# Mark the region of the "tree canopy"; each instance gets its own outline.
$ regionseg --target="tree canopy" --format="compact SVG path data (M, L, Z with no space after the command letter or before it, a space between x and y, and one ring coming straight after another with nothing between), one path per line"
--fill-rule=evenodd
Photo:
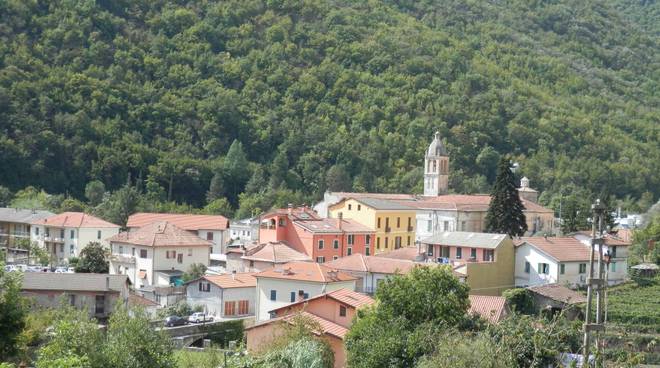
M456 192L484 191L494 182L493 161L509 154L536 188L552 195L573 184L594 196L604 188L615 197L639 201L647 191L655 201L660 195L660 137L658 108L658 5L618 0L576 3L569 1L492 2L445 0L413 1L283 1L237 0L213 2L195 0L27 1L12 0L0 2L0 173L0 185L15 193L30 185L48 193L99 202L100 182L110 193L119 190L130 176L139 192L162 201L184 203L199 209L217 197L219 187L240 215L285 201L317 199L327 187L401 193L421 190L420 159L435 129L445 137L452 164L451 185ZM113 217L122 225L125 208L135 202L122 200ZM24 200L20 204L32 209L41 202ZM219 172L224 184L210 182Z

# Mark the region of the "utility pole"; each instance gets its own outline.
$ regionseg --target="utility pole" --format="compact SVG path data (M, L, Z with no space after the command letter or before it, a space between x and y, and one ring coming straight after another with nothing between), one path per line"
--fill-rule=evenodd
M589 354L591 339L591 334L594 333L597 350L596 359L595 363L597 367L603 367L603 345L599 333L604 332L605 328L603 320L604 298L604 293L606 285L604 280L603 245L604 241L602 235L604 216L606 209L601 203L599 198L592 206L592 233L589 272L587 280L587 303L584 327L583 350L583 367L591 365L589 361ZM591 322L591 316L594 294L594 290L596 293L596 313L595 322ZM595 252L598 245L598 259L596 265L594 263ZM598 277L594 277L595 266L597 265Z

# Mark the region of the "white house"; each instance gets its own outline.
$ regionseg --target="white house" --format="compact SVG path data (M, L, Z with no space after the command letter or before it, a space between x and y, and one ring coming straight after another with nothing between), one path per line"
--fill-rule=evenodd
M246 245L258 240L259 236L259 220L255 218L248 218L230 222L230 227L229 231L230 235L230 246Z
M309 262L291 262L272 269L255 274L257 280L256 289L256 322L271 319L270 311L299 300L314 297L318 295L343 288L355 291L356 278L321 264Z
M572 237L527 237L514 240L516 244L515 255L515 286L531 286L554 283L571 287L585 285L589 270L590 248L578 240ZM609 278L613 280L623 278L627 270L618 268L609 272ZM599 256L596 252L595 259ZM597 270L595 266L595 275Z
M354 254L352 255L339 258L324 264L327 266L346 273L357 278L355 291L371 294L375 293L377 287L382 281L395 274L406 274L419 264L409 260L395 259L390 259L382 257L370 256L366 256L362 254Z
M610 284L616 284L626 281L628 265L627 261L629 254L629 250L632 243L619 238L613 235L607 234L603 238L604 242L603 247L604 254L610 257L610 262L608 268L608 280ZM588 232L579 232L573 235L573 236L587 246L591 246L591 234ZM594 249L598 249L598 245L594 245Z
M136 213L128 217L127 226L129 233L154 222L161 222L165 221L171 223L179 228L190 232L212 243L210 259L213 265L222 265L226 260L225 254L226 246L230 239L229 234L229 221L226 217L219 215L172 214L166 213Z
M255 315L256 280L253 273L232 273L221 275L206 275L198 279L186 283L186 292L188 305L197 306L201 306L205 312L218 318L227 319L251 316Z
M203 239L168 222L155 222L133 231L120 233L108 239L111 245L110 273L127 275L136 289L152 286L182 285L181 276L194 264L202 264L208 266L211 242Z
M79 256L80 252L85 246L91 242L98 242L107 247L109 244L105 239L119 233L120 225L113 224L91 215L80 212L65 212L60 214L45 218L32 222L31 239L47 250L51 258L51 264L59 264L66 263L69 257Z

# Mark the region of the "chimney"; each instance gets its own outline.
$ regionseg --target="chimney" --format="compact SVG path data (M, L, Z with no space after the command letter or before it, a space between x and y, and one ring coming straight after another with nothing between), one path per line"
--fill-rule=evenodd
M288 216L289 215L291 215L293 210L293 204L291 203L289 203L287 207Z
M233 270L231 276L233 281L234 279L235 281L236 271L236 270Z
M110 290L110 277L108 276L106 276L106 287L105 285L106 291L108 291Z
M338 217L338 227L340 231L342 230L343 214L342 212L339 212Z

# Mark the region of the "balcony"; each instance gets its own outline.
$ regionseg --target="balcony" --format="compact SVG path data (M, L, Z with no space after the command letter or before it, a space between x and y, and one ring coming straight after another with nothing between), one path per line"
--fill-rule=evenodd
M408 232L413 232L414 230L412 226L408 226L407 229Z
M43 239L45 242L56 243L64 243L64 239L63 238L48 236L44 236Z
M387 233L391 232L391 228L390 227L386 227L385 230L386 234Z
M136 261L134 256L126 255L112 254L109 259L113 262L127 264L135 264Z

